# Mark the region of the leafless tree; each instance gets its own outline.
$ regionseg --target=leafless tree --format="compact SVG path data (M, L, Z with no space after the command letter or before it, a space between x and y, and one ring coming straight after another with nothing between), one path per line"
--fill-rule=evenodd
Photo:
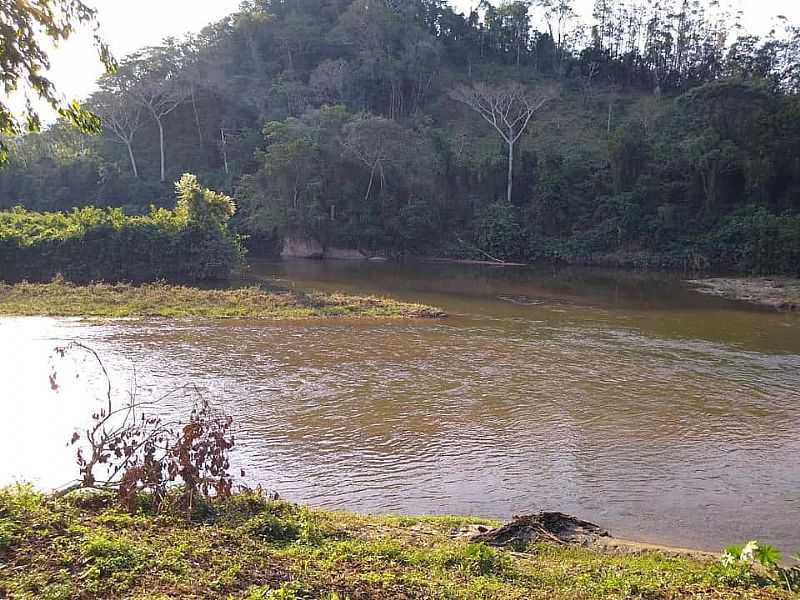
M119 90L104 89L91 99L91 106L103 120L104 128L113 135L116 140L125 146L128 154L133 175L136 178L140 177L133 148L133 141L142 124L142 107L136 104L131 104L123 99Z
M180 66L182 54L179 48L168 41L166 45L147 49L129 58L119 69L118 76L124 80L134 98L153 118L158 128L160 147L160 179L163 183L166 179L165 138L165 118L191 97L190 86L185 84L180 77Z
M470 86L461 85L450 92L451 98L466 105L479 115L495 129L507 145L508 153L507 200L510 204L512 200L514 151L516 144L526 130L528 125L535 115L549 102L555 98L556 94L554 90L548 88L535 92L518 83L514 82L500 85L477 84Z

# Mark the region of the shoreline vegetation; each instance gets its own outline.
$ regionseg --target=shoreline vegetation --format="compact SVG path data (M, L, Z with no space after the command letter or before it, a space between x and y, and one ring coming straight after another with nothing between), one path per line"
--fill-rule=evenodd
M739 599L782 600L793 596L767 583L751 566L723 564L713 555L682 556L649 545L638 548L586 547L554 539L506 549L475 541L475 534L486 536L499 530L495 521L470 517L369 516L316 510L266 498L264 494L248 491L196 504L189 519L181 508L153 513L146 494L140 494L136 510L124 512L115 502L115 494L79 490L62 497L40 495L27 486L0 490L0 598L135 598L139 599L196 598L244 600L472 598L513 600L602 598Z
M32 283L24 282L12 285L0 283L0 316L103 317L116 318L139 317L188 317L274 319L346 317L351 318L443 318L447 313L435 307L371 296L357 296L338 293L304 292L289 290L265 290L259 287L248 287L229 289L202 289L164 283L155 283L139 285L98 283L85 285L78 285L57 279L50 283Z

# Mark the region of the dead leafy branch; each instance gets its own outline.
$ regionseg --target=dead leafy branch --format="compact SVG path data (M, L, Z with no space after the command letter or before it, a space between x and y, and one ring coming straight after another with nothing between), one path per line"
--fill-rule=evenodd
M110 376L97 351L76 342L56 349L57 356L63 358L70 352L81 352L98 364L104 384L103 407L91 415L92 424L82 433L74 433L69 444L79 446L76 453L80 474L79 482L60 492L63 494L79 488L115 490L122 505L133 510L139 492L150 492L156 510L161 508L171 487L179 490L180 505L190 514L198 499L230 496L233 484L228 455L233 446L232 418L215 409L194 385L182 386L152 400L138 399L135 383L127 401L119 405L115 404ZM162 417L164 401L176 397L187 398L193 407L187 421ZM50 387L58 392L57 373L55 369L50 375Z

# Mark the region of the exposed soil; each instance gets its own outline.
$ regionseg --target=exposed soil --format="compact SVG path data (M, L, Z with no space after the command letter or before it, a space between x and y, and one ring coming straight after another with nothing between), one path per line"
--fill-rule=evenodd
M698 292L759 305L782 311L800 311L800 279L788 278L712 278L686 281Z

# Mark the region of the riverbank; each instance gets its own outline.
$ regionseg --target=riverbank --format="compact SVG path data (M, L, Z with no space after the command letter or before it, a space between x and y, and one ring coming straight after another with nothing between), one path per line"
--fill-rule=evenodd
M750 278L718 278L690 280L686 282L693 286L697 292L755 304L783 311L800 311L800 279L773 277L752 277Z
M602 598L741 599L781 600L791 597L778 589L760 586L756 576L741 567L726 567L717 561L671 557L655 550L625 555L542 541L520 551L503 550L470 541L462 532L492 528L496 522L466 517L376 517L313 511L247 493L196 510L192 522L176 515L121 512L102 497L49 498L22 488L0 492L0 597L34 599L198 598L243 600L473 598L513 600Z
M0 315L12 316L144 317L283 318L339 317L406 318L437 318L447 316L438 308L371 296L354 296L336 293L301 292L290 290L265 290L259 287L228 289L203 289L159 283L136 286L125 284L101 284L77 285L58 280L47 284L20 283L13 285L0 284Z

